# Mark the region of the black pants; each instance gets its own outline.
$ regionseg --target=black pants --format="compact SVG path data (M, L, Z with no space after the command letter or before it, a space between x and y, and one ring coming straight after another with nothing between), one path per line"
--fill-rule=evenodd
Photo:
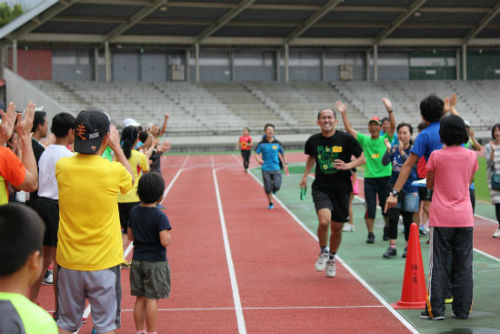
M500 203L496 203L495 206L495 211L497 220L500 225Z
M243 158L243 165L245 170L248 169L249 165L249 161L251 153L251 151L249 150L241 150L241 154Z
M468 317L472 304L473 294L473 269L472 265L473 255L473 227L454 228L440 227L431 227L430 242L430 272L428 285L429 301L427 305L428 312L434 317L444 315L445 311L445 298L450 283L453 296L453 302L452 306L453 312L457 317ZM451 272L447 269L451 258Z
M473 210L473 213L475 213L475 206L476 202L475 197L475 190L473 189L469 189L470 197L471 202Z
M397 230L400 213L403 218L405 236L405 240L408 241L409 238L410 226L412 222L414 213L412 212L401 211L399 208L392 208L387 211L387 215L389 219L389 228L388 235L390 239L397 239L398 229Z

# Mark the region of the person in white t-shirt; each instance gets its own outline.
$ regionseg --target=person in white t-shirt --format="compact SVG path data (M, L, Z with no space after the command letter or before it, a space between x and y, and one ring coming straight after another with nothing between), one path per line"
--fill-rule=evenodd
M63 112L54 116L51 127L51 131L55 136L55 143L48 146L42 154L39 161L39 178L38 199L36 203L36 210L44 222L46 227L43 242L43 267L42 274L36 282L31 286L30 293L30 298L33 302L37 301L39 289L45 273L50 264L54 261L56 253L58 226L59 222L58 187L57 181L55 175L55 166L58 160L63 157L71 156L74 154L67 148L74 143L75 135L74 129L75 123L75 117L68 113ZM54 266L54 292L56 285L56 269Z

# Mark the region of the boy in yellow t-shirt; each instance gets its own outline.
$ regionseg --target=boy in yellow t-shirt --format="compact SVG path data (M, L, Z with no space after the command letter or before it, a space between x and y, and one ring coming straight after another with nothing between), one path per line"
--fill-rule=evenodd
M121 148L117 130L110 123L108 118L104 113L97 111L82 111L77 117L75 124L75 136L74 149L78 154L74 156L61 158L56 164L56 176L59 194L59 210L60 214L56 260L58 264L58 309L65 312L58 312L57 322L61 333L71 333L78 329L81 324L86 298L91 304L94 327L97 332L111 332L120 327L120 305L121 293L119 264L123 261L123 254L117 200L118 193L124 194L131 189L133 182L133 172ZM107 145L113 149L117 161L110 162L101 156Z
M58 333L56 323L48 313L40 307L30 301L26 296L29 288L39 277L42 269L42 243L45 227L39 216L29 207L17 204L0 205L0 257L2 261L0 268L0 333L34 333L53 334Z

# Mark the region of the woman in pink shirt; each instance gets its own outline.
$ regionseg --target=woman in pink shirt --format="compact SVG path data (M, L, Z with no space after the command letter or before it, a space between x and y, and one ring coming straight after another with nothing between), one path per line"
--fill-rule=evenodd
M460 117L452 115L443 118L440 123L439 134L444 145L444 149L433 151L427 163L427 187L434 190L430 212L429 223L431 227L430 238L429 271L427 308L420 317L436 320L444 320L445 308L444 299L450 281L454 299L452 305L453 317L465 320L468 316L472 305L473 289L473 272L472 268L473 250L473 233L474 217L469 192L469 188L475 172L478 168L477 159L475 152L464 148L463 144L467 142L468 136L464 122Z

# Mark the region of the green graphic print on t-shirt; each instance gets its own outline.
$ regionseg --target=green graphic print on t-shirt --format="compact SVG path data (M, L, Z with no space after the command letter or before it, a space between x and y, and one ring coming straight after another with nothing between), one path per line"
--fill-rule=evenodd
M320 144L317 148L317 161L323 174L336 174L337 170L334 166L334 161L339 158L339 155L342 151L342 146L335 146L331 147L325 146L320 146Z

